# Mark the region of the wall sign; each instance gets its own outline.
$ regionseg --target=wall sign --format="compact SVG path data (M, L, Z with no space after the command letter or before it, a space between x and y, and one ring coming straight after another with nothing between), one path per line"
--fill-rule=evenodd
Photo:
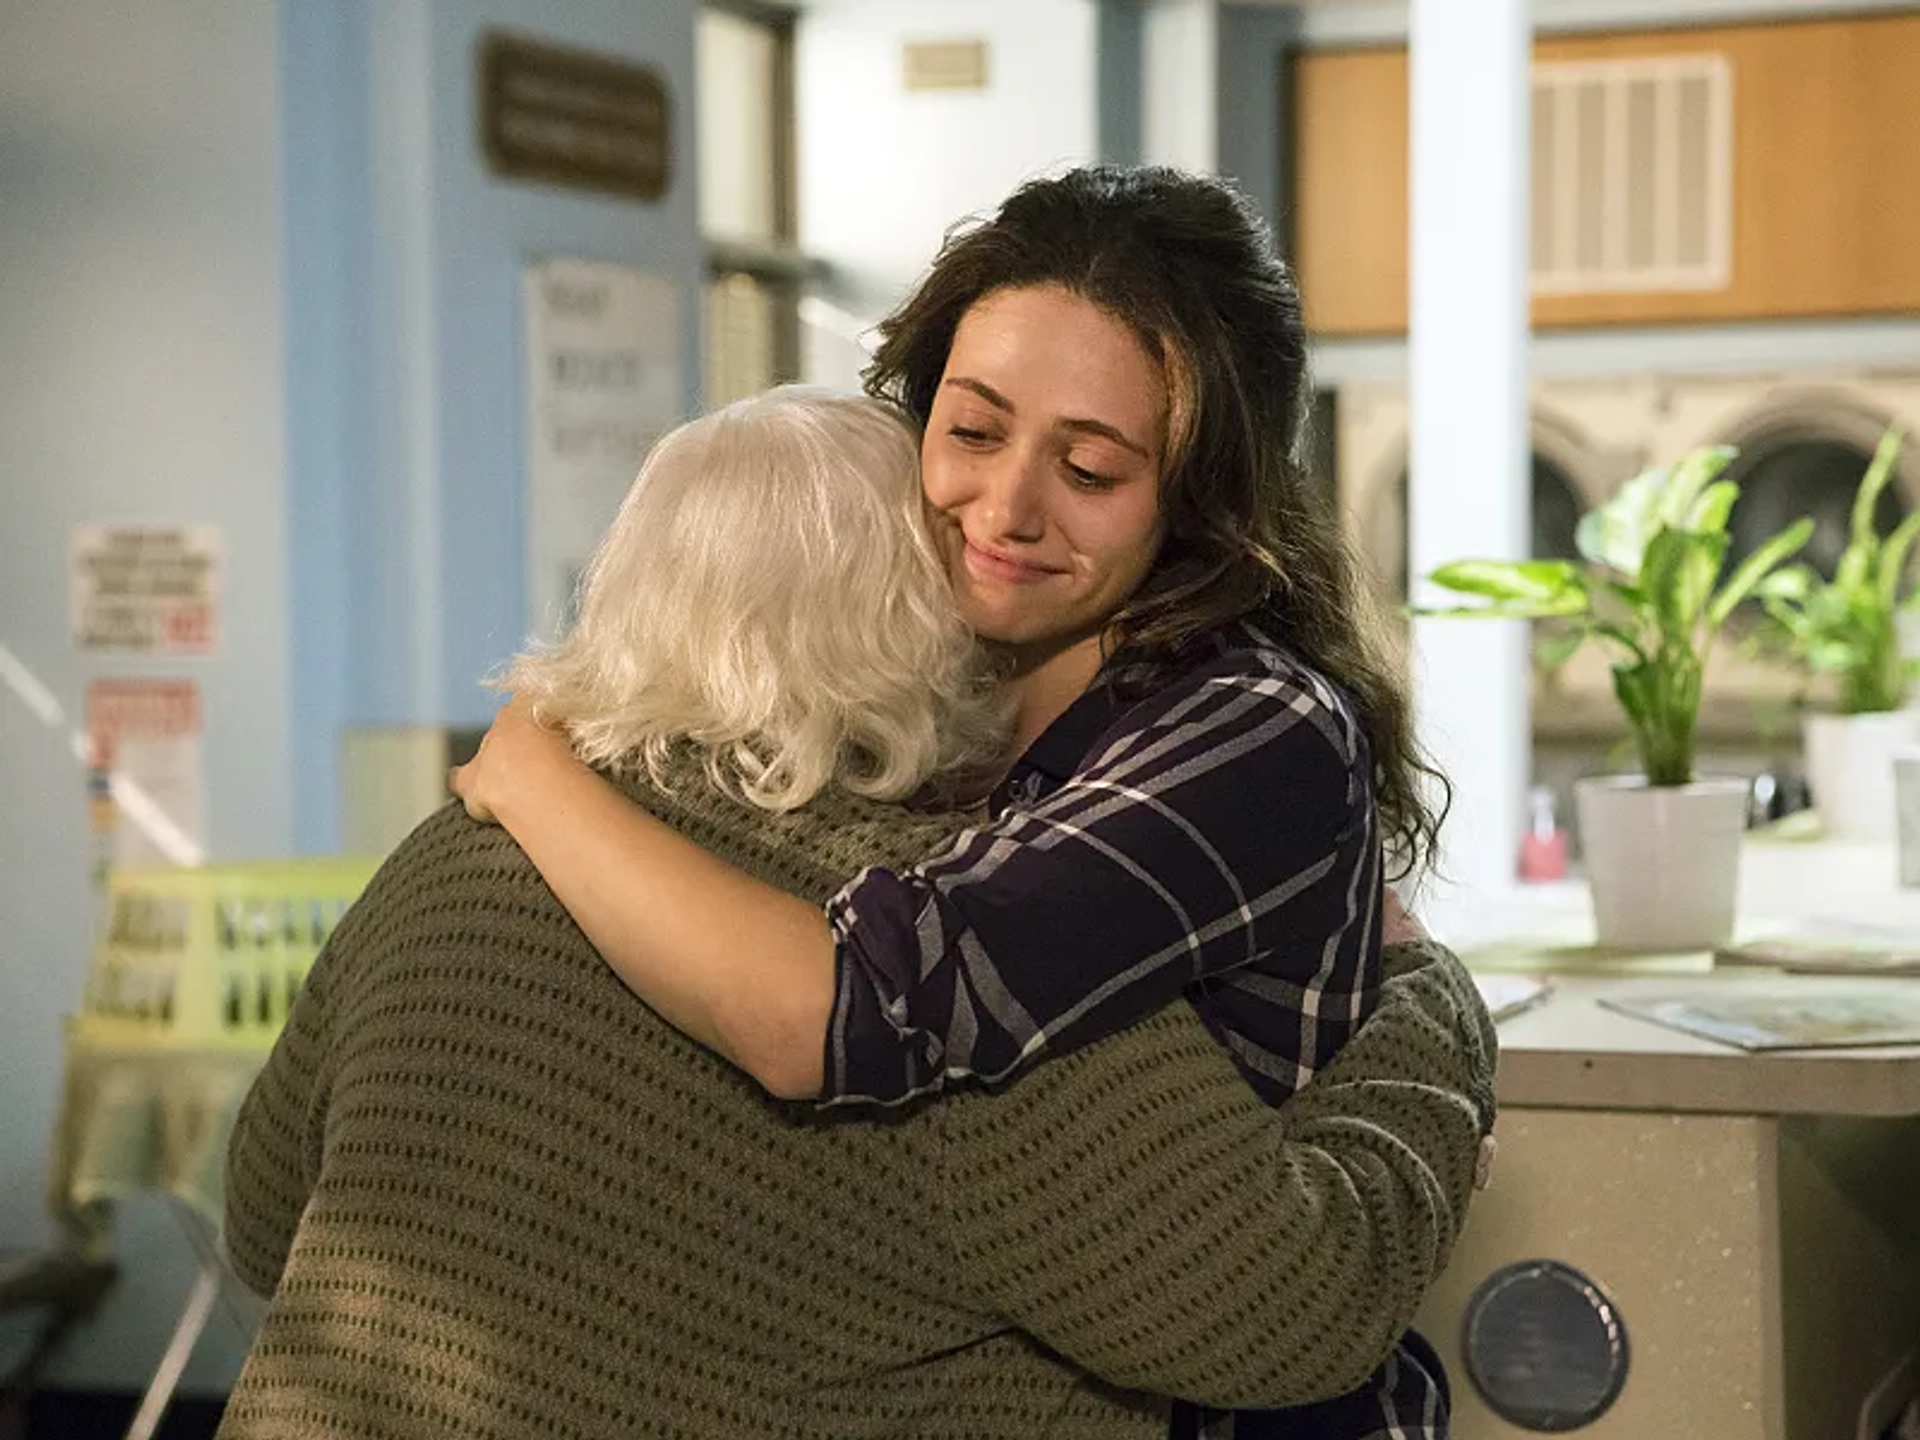
M670 101L663 81L655 70L617 57L565 48L496 31L482 37L479 59L479 125L481 146L492 171L498 175L645 201L659 200L670 180Z
M222 532L210 525L158 526L85 524L73 526L69 538L69 587L71 630L75 647L83 652L212 655L218 647L223 560Z
M205 855L205 786L202 749L203 715L199 686L189 680L112 679L91 682L85 691L85 720L89 743L89 768L95 778L92 827L106 848L101 857L116 868L201 864Z
M981 39L943 41L909 41L903 48L903 81L907 91L950 90L977 91L986 89L989 82L987 41Z
M654 441L682 416L680 292L672 280L619 265L555 259L531 263L522 277L528 413L528 596L531 624L550 635L569 622L575 586L585 562L606 530Z

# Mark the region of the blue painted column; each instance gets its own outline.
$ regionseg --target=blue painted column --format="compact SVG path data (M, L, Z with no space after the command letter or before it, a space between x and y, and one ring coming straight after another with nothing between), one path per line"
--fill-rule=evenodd
M699 398L702 249L695 200L694 100L696 0L566 0L329 0L280 6L288 462L288 535L296 846L322 852L341 844L342 741L352 727L472 727L488 720L499 698L481 683L537 626L528 604L526 380L520 285L527 263L552 256L618 263L666 277L680 292L680 392L689 413ZM652 67L670 94L670 186L658 201L640 202L495 176L477 144L477 47L490 31L504 31Z
M1412 405L1410 539L1412 574L1422 577L1446 560L1469 556L1524 557L1529 533L1529 448L1527 439L1529 171L1531 22L1529 0L1412 0L1411 19L1410 393ZM1509 623L1420 620L1413 627L1418 716L1422 736L1457 788L1444 838L1442 866L1462 892L1442 896L1443 904L1513 883L1530 763L1527 629ZM1444 600L1429 587L1415 586L1415 600Z

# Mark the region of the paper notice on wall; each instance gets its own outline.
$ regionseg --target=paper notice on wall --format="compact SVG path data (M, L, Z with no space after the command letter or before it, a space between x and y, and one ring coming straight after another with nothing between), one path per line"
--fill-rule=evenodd
M621 266L570 260L547 260L529 264L523 279L529 447L527 536L529 621L537 633L554 635L570 620L575 587L586 561L610 524L649 447L682 416L680 290L665 277Z
M112 864L119 868L202 864L205 856L205 795L202 705L198 686L189 680L98 680L86 687L85 712L91 768L105 777L112 835L110 851Z
M159 526L84 524L72 527L69 539L69 591L73 644L83 652L212 655L218 647L223 561L222 532L210 525Z

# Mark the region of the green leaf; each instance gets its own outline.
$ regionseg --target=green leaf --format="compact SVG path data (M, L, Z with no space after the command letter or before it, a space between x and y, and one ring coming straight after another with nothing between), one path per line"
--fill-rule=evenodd
M1655 535L1664 529L1690 528L1687 520L1704 501L1703 519L1712 520L1719 505L1731 506L1732 497L1705 502L1705 494L1717 481L1737 452L1728 447L1701 447L1686 454L1671 468L1650 467L1624 484L1606 503L1584 516L1576 529L1576 545L1584 559L1630 577L1638 577L1645 563L1645 551ZM1721 528L1726 518L1721 514L1717 525L1702 528Z
M1850 546L1871 549L1878 542L1874 522L1880 497L1892 477L1903 437L1899 425L1894 425L1884 433L1856 495L1851 517Z
M1858 668L1865 656L1859 645L1848 639L1815 635L1806 644L1807 663L1815 670L1826 673L1842 673Z
M1870 541L1864 545L1851 542L1843 552L1837 565L1835 577L1830 588L1838 593L1854 592L1870 585L1873 553L1877 546L1876 542Z
M1681 527L1690 531L1716 533L1724 531L1733 506L1739 495L1739 487L1735 482L1722 480L1709 485L1691 507Z
M1656 689L1653 677L1653 665L1650 661L1642 660L1632 664L1621 663L1614 666L1612 673L1616 697L1636 729L1643 728L1652 717L1656 701Z
M1607 543L1610 532L1607 516L1597 508L1582 515L1576 525L1575 536L1576 549L1583 559L1594 565L1605 565L1609 563Z
M1726 537L1665 528L1654 535L1647 546L1642 571L1642 588L1653 610L1657 625L1667 639L1691 648L1696 627L1712 591L1712 587L1724 557Z
M1805 642L1817 628L1804 611L1770 597L1762 597L1762 604L1773 626L1780 631L1779 640L1791 648L1797 648Z
M1784 566L1765 576L1753 589L1757 598L1790 601L1804 601L1818 582L1818 578L1809 566L1802 564Z
M1889 611L1897 610L1900 603L1900 587L1905 575L1909 554L1917 536L1920 536L1920 512L1915 512L1902 521L1885 541L1881 549L1878 579L1880 600L1883 608Z
M1481 596L1498 602L1536 604L1559 601L1571 591L1579 596L1584 607L1584 593L1574 566L1566 561L1532 560L1525 561L1465 560L1441 566L1428 577L1434 584L1457 593Z
M1708 624L1716 629L1725 621L1735 607L1773 570L1804 547L1814 532L1813 519L1803 518L1759 547L1739 566L1714 598L1708 611ZM1802 568L1806 580L1811 575Z
M1687 518L1708 487L1718 480L1738 453L1730 446L1704 446L1690 451L1674 466L1660 491L1657 518L1662 525L1671 528L1695 528L1686 524Z
M1594 564L1607 567L1629 577L1638 577L1646 545L1660 526L1660 507L1669 472L1652 467L1622 485L1607 502L1582 518L1576 529L1576 545L1583 557Z

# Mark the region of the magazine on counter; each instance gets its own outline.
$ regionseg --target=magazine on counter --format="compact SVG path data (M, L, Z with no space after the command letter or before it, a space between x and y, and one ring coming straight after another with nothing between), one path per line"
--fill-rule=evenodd
M1493 1019L1497 1022L1531 1009L1545 1001L1551 993L1550 983L1542 978L1528 975L1474 972L1474 982Z
M1683 1032L1750 1051L1760 1051L1920 1045L1920 987L1908 990L1881 989L1819 992L1803 984L1776 992L1729 992L1704 991L1632 998L1602 998L1599 1003L1606 1008Z
M1920 975L1920 929L1838 920L1815 920L1783 933L1723 945L1714 952L1716 965L1774 968L1800 974L1853 974Z

